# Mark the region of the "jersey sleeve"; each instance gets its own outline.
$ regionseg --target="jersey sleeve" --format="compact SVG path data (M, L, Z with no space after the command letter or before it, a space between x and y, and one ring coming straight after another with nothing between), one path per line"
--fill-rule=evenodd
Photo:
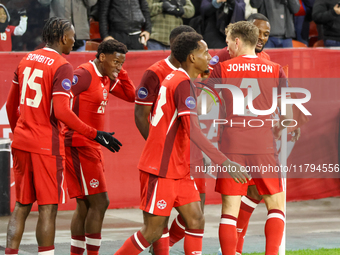
M136 104L149 105L153 105L157 98L160 86L160 81L157 75L154 71L150 70L146 70L139 85L136 90L135 95L135 102Z
M179 83L179 84L176 88L174 94L174 101L178 112L178 116L188 115L193 114L197 115L196 98L194 91L191 89L192 87L190 83L190 80L184 80Z
M284 87L288 87L288 79L282 67L280 66L279 72L279 76L278 91L278 98L281 98L281 89ZM287 98L291 96L289 92L286 96Z
M15 26L8 26L8 27L10 30L10 34L13 35L14 35Z
M53 84L52 95L65 95L69 97L70 97L71 87L72 87L73 71L71 64L67 63L65 64L60 66L55 73L53 79Z
M83 68L77 68L74 72L74 76L73 76L71 92L74 97L87 90L90 86L92 81L92 77L89 71Z
M10 90L10 91L7 98L6 109L9 122L12 131L13 133L16 126L17 121L20 115L19 108L19 103L20 91L18 81L17 71L15 71L14 76Z
M110 88L110 93L117 97L129 102L134 102L135 100L135 87L132 81L129 77L127 72L123 68L119 73L118 77L115 81L111 81Z

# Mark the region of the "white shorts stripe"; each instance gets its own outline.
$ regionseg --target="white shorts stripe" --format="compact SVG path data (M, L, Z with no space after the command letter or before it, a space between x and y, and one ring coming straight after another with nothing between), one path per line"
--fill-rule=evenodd
M100 246L101 244L101 239L98 239L86 237L86 244L87 244L95 246Z
M89 195L88 192L88 191L85 179L82 168L81 163L80 164L80 169L82 180L83 185L84 189L85 195Z
M285 218L282 214L278 213L271 213L267 216L267 220L271 218L278 218L282 220L284 222L285 222Z
M87 242L78 240L72 239L71 240L71 246L72 246L85 249L86 247L86 243Z
M142 250L145 250L147 248L145 247L144 247L140 241L137 236L137 232L135 232L134 235L135 240Z
M185 230L185 226L184 226L179 222L177 216L176 219L175 219L177 224L181 229Z
M153 105L153 102L143 102L135 100L136 105L137 104L148 105Z
M65 176L64 178L64 173L62 173L62 180L61 184L62 198L62 204L65 204L66 202L66 195L65 191L63 187L64 187L63 184L64 186Z
M257 206L258 205L245 196L242 196L241 201L247 205L255 209Z
M185 230L185 234L192 235L192 236L196 236L203 237L203 234L199 233L194 233L186 231Z
M153 196L151 204L149 211L149 213L153 214L156 201L156 197L157 191L158 181L157 181L154 189Z
M221 218L220 224L224 224L236 226L236 221L231 219L223 218Z

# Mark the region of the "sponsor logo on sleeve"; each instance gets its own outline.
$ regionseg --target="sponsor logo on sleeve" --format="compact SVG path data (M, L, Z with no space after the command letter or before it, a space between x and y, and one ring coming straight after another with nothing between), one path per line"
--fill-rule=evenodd
M141 87L138 91L138 93L137 93L139 98L141 99L145 99L148 95L148 91L145 87Z
M72 86L77 84L78 82L78 76L74 75L73 78L72 82Z
M66 80L65 78L62 82L62 87L66 90L70 90L71 88L71 84L72 84L70 80L66 78Z
M216 55L213 57L212 58L210 61L210 65L216 65L219 61L219 57Z
M196 103L195 99L191 96L190 96L186 98L185 102L186 106L190 109L194 109L196 107Z

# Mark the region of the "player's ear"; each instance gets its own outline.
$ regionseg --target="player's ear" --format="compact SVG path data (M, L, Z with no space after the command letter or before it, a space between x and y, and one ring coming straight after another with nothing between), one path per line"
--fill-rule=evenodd
M192 63L196 62L195 61L195 55L193 54L189 54L189 58Z
M104 61L106 57L104 53L101 53L99 56L100 63L101 62L103 62Z

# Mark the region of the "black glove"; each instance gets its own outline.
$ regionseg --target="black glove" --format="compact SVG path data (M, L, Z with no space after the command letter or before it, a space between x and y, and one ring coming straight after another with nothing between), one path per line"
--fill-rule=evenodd
M27 9L20 9L18 12L19 16L26 16L27 15L26 10Z
M169 1L165 0L164 0L162 5L163 13L164 13L176 16L177 17L181 17L184 13L184 9L182 5L181 4L177 5L171 4Z
M101 131L97 131L97 135L95 139L93 139L108 149L113 152L117 152L120 150L120 146L122 146L122 145L117 139L113 137L114 132L110 133L105 132Z

